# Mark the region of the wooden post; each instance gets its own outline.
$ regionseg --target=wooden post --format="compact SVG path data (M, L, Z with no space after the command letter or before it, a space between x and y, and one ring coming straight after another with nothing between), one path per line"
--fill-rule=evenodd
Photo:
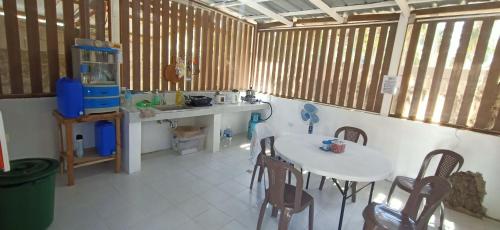
M59 146L59 151L60 167L60 171L61 175L64 174L64 166L65 160L63 156L60 154L63 154L64 150L64 146L63 141L64 141L63 136L62 125L58 118L57 120L57 127L58 125L60 143Z
M68 122L64 121L64 123L66 134L66 158L67 168L68 184L69 186L74 185L74 167L73 162L74 164L73 145L73 127L72 123L68 121Z
M117 115L115 119L115 123L116 141L116 150L115 167L115 171L116 173L120 173L121 169L121 116L119 115Z
M404 46L405 38L409 20L409 16L404 14L400 14L400 16L397 27L396 31L396 35L394 44L387 44L389 45L393 45L393 50L391 55L391 59L388 72L388 75L393 76L397 76L399 67L401 60L402 54ZM389 94L384 94L383 97L382 106L380 111L380 115L387 116L390 114L390 109L393 95ZM379 91L375 93L380 93Z

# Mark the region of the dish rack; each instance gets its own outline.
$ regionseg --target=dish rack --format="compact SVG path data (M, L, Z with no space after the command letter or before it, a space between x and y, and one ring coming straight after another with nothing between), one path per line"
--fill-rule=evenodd
M72 48L73 64L73 69L74 77L82 82L83 88L83 105L85 114L103 113L119 111L120 101L120 83L119 78L120 72L121 52L118 45L113 45L107 42L89 39L76 39L75 44Z

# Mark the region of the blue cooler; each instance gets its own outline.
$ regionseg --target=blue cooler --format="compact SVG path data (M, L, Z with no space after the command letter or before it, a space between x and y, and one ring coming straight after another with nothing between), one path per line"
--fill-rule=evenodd
M57 102L58 110L61 115L66 118L76 118L83 115L83 86L79 80L73 80L69 78L65 77L58 80L57 79L56 86Z
M109 156L113 154L116 150L116 143L115 126L112 122L106 121L100 121L95 123L95 142L97 154L101 156Z

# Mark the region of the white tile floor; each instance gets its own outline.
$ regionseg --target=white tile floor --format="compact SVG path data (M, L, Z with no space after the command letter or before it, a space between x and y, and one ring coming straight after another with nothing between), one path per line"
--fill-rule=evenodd
M216 154L203 152L182 156L170 151L164 151L143 155L142 172L133 175L113 173L111 165L105 164L76 169L76 185L72 187L65 186L65 177L60 175L57 179L55 220L49 229L99 230L154 229L188 230L195 229L217 229L232 230L255 229L259 210L263 197L263 183L257 183L252 192L248 189L251 176L246 170L250 168L248 161L248 144L242 138L231 146ZM318 190L320 176L312 176L311 187L308 191L315 198L315 229L337 229L341 200L341 194L329 183L322 192ZM500 223L489 220L479 220L447 209L445 229L500 229ZM368 196L368 188L358 195L357 203L348 202L344 219L344 229L361 229L363 222L361 213L367 202ZM293 216L290 229L307 229L307 211ZM382 201L390 186L389 182L381 182L376 185L374 196L375 200ZM277 229L277 219L270 217L270 208L267 209L262 229ZM400 207L408 195L396 191L392 205ZM429 228L434 229L432 219Z

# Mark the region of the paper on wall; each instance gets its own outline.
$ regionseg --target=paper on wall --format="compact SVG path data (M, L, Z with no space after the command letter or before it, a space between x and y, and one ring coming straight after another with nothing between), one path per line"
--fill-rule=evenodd
M401 77L399 76L394 76L384 75L381 89L381 93L385 94L389 94L394 95L398 93L401 82Z

